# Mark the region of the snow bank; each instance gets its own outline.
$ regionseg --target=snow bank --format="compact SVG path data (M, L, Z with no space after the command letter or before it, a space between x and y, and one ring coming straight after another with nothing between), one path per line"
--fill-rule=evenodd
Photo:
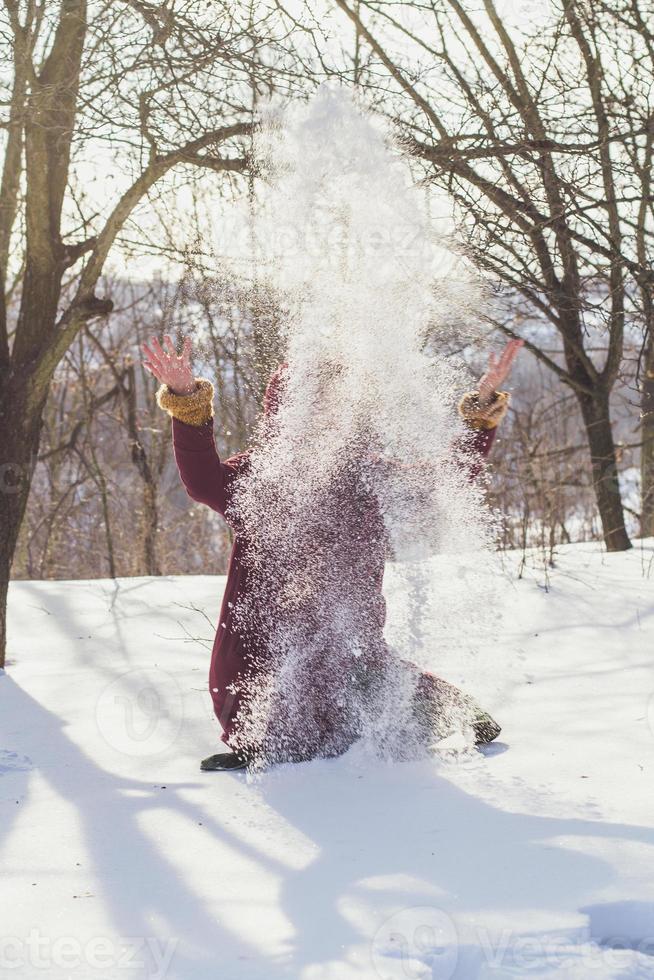
M505 556L505 615L456 642L445 624L438 656L446 675L468 687L496 713L505 731L485 757L477 753L403 765L374 764L355 749L340 759L279 767L252 780L242 774L200 774L197 762L215 747L218 734L205 686L211 625L218 613L222 581L212 577L81 582L17 582L11 586L11 663L0 679L0 781L3 935L0 946L2 977L95 980L166 978L170 980L364 980L525 978L642 978L654 975L654 824L650 797L654 759L652 657L654 646L654 542L626 554L605 555L596 544L565 547L547 580L535 569L516 579L519 556ZM392 568L387 576L391 635L406 611Z

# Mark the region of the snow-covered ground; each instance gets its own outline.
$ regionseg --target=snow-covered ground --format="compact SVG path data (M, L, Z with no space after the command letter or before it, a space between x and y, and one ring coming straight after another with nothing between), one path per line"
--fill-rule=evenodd
M403 764L374 763L355 748L344 758L279 768L257 776L199 773L198 760L213 750L217 733L205 687L208 652L192 637L209 637L217 611L223 581L212 577L80 582L18 582L11 587L11 663L0 679L0 845L2 928L0 971L2 977L102 980L161 978L172 980L403 980L407 978L633 978L654 976L654 544L648 541L627 554L607 555L593 544L563 547L545 589L542 569L516 577L519 555L505 557L504 620L469 641L478 648L479 679L469 684L505 726L500 741L488 752ZM393 574L387 584L393 606Z

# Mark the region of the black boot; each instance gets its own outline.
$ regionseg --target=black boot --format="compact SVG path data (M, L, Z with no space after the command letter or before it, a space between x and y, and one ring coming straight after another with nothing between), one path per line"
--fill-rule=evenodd
M473 721L471 725L475 735L475 744L478 745L488 744L497 738L501 731L499 724L486 712L481 712Z
M245 769L252 760L237 751L226 752L215 754L202 760L200 767L202 771L232 771Z

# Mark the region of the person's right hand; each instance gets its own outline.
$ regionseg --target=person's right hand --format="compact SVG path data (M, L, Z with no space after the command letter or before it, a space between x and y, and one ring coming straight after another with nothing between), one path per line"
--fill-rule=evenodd
M143 366L162 383L166 385L174 395L188 395L196 390L196 383L191 369L190 362L192 350L192 343L189 337L184 338L182 353L178 357L172 338L168 335L164 335L164 350L156 337L151 337L150 346L143 344L142 348L144 353Z

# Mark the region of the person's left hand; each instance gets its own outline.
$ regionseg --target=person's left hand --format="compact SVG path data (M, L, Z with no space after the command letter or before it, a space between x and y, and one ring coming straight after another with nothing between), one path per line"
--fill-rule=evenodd
M488 368L480 380L478 387L479 403L483 406L489 403L494 392L498 390L510 373L514 360L524 343L522 339L514 339L509 341L498 360L494 352L490 352Z

